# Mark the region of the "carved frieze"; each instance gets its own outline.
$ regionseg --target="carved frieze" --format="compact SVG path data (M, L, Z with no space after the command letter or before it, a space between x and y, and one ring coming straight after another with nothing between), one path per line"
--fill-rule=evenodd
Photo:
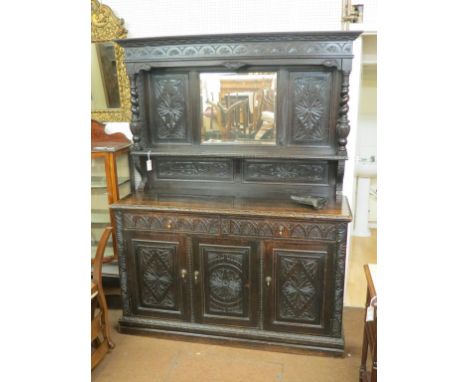
M277 298L279 319L300 321L304 321L310 323L320 323L322 310L323 276L323 268L321 265L321 259L314 257L304 257L303 253L297 254L291 251L275 251L278 258L278 268L277 272L278 282L278 296Z
M278 162L255 160L246 160L244 163L244 180L248 181L263 182L276 182L299 183L327 184L328 180L328 166L327 162L315 162L313 163L301 161L282 161Z
M146 246L137 246L136 250L140 287L141 301L143 305L155 308L177 309L177 301L176 288L175 284L177 279L175 266L176 254L176 245L168 245L154 246L150 247Z
M295 73L291 75L292 99L292 135L291 139L294 144L324 144L328 142L329 135L327 123L328 119L328 105L330 101L330 76L327 74Z
M248 236L253 236L271 238L294 238L308 240L336 240L336 230L334 224L301 222L289 222L273 220L251 219L222 219L221 225L223 234L229 235Z
M233 180L233 167L232 160L201 160L193 158L187 159L161 158L157 158L156 162L157 172L157 177L160 179L184 179L207 180Z
M233 57L237 58L246 57L271 57L292 56L296 57L323 56L337 56L350 55L352 52L352 43L348 41L292 41L288 42L244 42L222 43L205 43L185 45L168 45L128 47L125 48L126 56L126 62L145 61L160 61L185 58L191 59L208 58L226 58Z
M155 123L156 132L154 138L157 140L168 141L172 140L179 141L183 141L187 140L188 129L187 112L187 85L188 79L187 75L153 75L153 87L155 103L154 107Z
M220 230L220 222L218 218L203 217L191 216L171 215L139 214L129 213L124 215L123 224L125 229L135 229L168 232L202 233L211 234L219 234Z

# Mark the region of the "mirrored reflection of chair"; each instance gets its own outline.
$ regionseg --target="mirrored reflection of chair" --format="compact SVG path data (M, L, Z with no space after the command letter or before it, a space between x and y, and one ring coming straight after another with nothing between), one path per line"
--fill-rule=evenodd
M93 369L102 359L107 352L115 347L110 338L110 326L108 318L108 311L102 283L102 267L105 248L108 240L112 232L112 227L106 227L97 246L96 255L93 262L93 275L91 285L91 358L91 368Z

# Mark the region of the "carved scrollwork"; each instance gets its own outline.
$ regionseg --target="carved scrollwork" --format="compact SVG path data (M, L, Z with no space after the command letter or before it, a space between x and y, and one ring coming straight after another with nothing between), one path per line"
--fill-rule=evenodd
M99 121L104 122L114 121L117 122L126 122L131 119L130 88L129 81L126 70L124 49L115 43L113 43L114 47L117 77L120 100L120 109L112 110L113 109L104 110L100 110L92 112L92 118ZM116 17L111 8L103 4L96 0L91 0L91 30L92 42L107 42L116 39L123 39L127 37L127 30L123 27L124 20Z
M209 180L233 180L233 165L231 160L197 160L199 159L181 160L170 159L161 158L156 162L158 179L186 179Z
M97 0L91 0L91 33L92 41L97 42L109 41L118 38L125 38L127 34L127 31L124 27L124 20L116 17L111 8L106 5L102 4Z
M328 171L327 163L288 162L283 161L279 162L246 160L244 163L244 180L260 182L259 181L282 182L315 183L327 183Z

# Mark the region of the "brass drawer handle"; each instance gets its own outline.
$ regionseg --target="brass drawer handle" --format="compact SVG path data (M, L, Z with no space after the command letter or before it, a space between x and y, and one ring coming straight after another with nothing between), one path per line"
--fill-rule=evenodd
M280 227L279 225L278 234L279 236L283 236L285 227L281 225Z
M166 229L171 229L173 228L173 224L172 220L169 220L166 224Z
M187 270L186 269L182 269L181 272L181 277L184 282L186 279L187 274Z
M265 279L265 280L267 287L270 287L272 279L270 276L267 276Z
M197 284L198 284L199 271L195 270L197 271L194 271L194 283Z

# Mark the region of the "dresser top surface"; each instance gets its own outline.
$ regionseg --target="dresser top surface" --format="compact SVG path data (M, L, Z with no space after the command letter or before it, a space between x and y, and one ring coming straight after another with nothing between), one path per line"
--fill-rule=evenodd
M233 197L229 196L222 197L218 196L183 195L174 195L151 193L135 193L120 200L110 207L115 210L142 210L166 212L174 212L220 214L226 214L242 216L262 216L286 218L300 218L305 219L328 220L351 221L352 215L347 198L343 197L341 201L335 202L331 201L324 209L317 210L311 207L299 204L291 200L283 199L262 199Z

